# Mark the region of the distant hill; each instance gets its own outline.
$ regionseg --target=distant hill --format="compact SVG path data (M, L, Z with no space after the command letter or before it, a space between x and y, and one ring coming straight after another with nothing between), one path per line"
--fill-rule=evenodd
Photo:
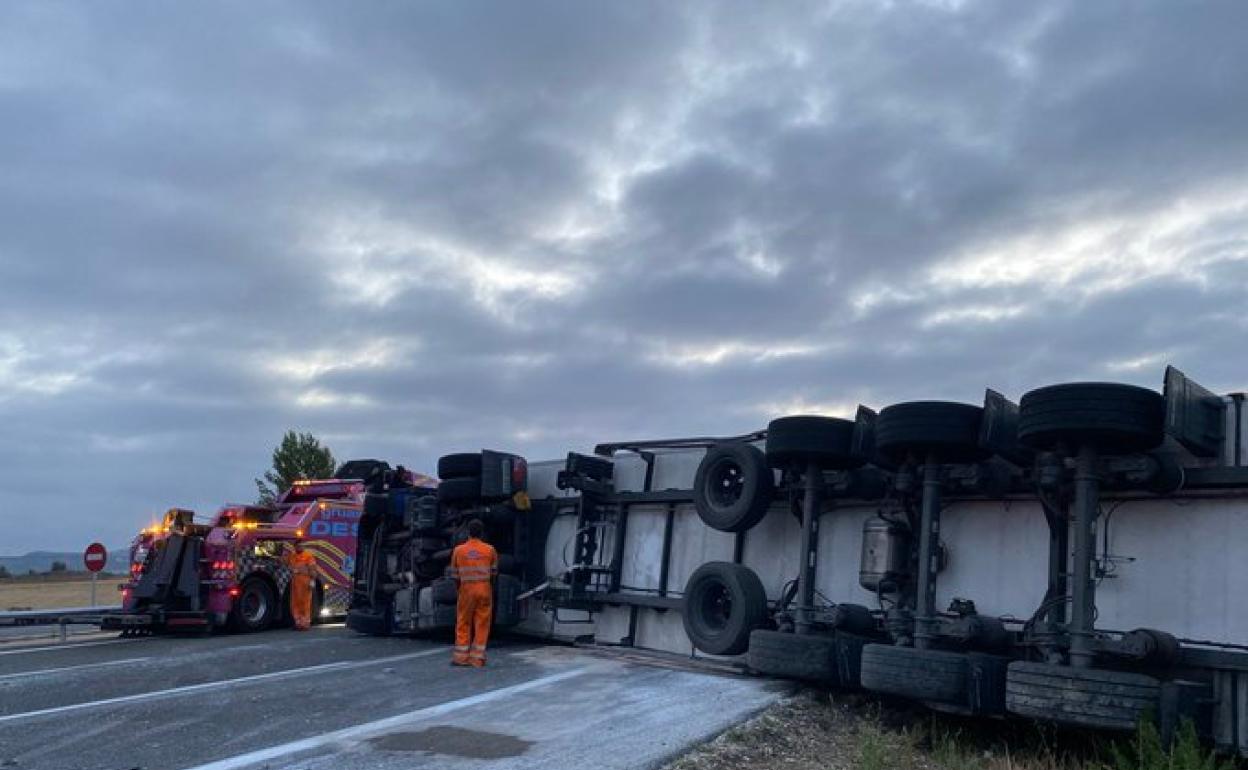
M83 571L82 552L33 551L20 556L0 556L0 565L6 567L12 575L22 575L33 569L37 572L45 572L51 569L52 562L64 561L70 570ZM128 555L128 546L108 547L108 559L106 570L112 572L125 572Z

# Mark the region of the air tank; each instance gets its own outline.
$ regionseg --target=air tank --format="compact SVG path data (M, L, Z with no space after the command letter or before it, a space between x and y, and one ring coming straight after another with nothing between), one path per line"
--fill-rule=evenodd
M908 533L903 527L874 516L865 521L863 527L859 580L861 587L871 591L894 590L907 579L908 555Z

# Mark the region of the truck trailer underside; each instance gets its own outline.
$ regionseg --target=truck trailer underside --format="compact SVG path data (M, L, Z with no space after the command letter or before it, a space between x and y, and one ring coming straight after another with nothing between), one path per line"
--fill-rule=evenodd
M1241 587L1248 584L1248 419L1240 396L1216 396L1170 368L1163 393L1114 384L1082 383L1036 389L1015 404L989 390L982 405L912 402L874 411L861 407L855 421L803 416L777 419L766 430L743 436L614 443L558 461L529 463L525 489L533 504L509 518L517 561L510 622L527 634L725 657L758 672L905 697L958 713L1031 718L1106 729L1131 729L1142 719L1156 719L1166 735L1187 719L1220 750L1248 755L1248 622ZM385 601L368 605L393 631L396 620L417 631L409 611ZM433 609L414 581L408 607ZM405 536L398 535L381 548L400 553Z

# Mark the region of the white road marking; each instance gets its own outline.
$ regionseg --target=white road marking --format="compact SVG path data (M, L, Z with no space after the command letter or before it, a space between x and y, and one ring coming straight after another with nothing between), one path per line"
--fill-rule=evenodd
M0 724L15 721L110 706L174 697L186 694L227 688L236 685L300 677L309 674L346 670L416 658L437 654L446 655L447 649L441 647L414 653L372 659L331 663L273 672L137 694L0 716Z
M388 731L416 722L480 704L501 699L522 692L582 675L593 667L586 666L518 684L443 703L376 721L364 723L325 734L278 745L194 767L186 770L236 770L260 763L319 748L329 744L350 740L357 740Z
M108 661L55 668L0 675L0 681L79 670L136 663L150 660L150 657L140 657L127 659Z
M141 638L128 638L126 639L112 639L78 643L61 643L52 645L22 649L0 651L0 656L56 651L65 651L98 646L117 644L128 644L146 640Z

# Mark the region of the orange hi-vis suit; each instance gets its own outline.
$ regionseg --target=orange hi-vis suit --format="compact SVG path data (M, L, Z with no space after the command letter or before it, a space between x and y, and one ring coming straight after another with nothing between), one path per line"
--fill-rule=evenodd
M452 662L459 665L485 666L486 648L492 621L492 580L497 573L498 559L496 550L490 545L476 538L470 538L453 550L448 576L458 580L456 636Z
M291 572L290 595L290 608L295 627L299 630L307 630L311 624L311 609L316 571L315 558L312 554L305 550L301 552L292 551L286 555L285 562Z

